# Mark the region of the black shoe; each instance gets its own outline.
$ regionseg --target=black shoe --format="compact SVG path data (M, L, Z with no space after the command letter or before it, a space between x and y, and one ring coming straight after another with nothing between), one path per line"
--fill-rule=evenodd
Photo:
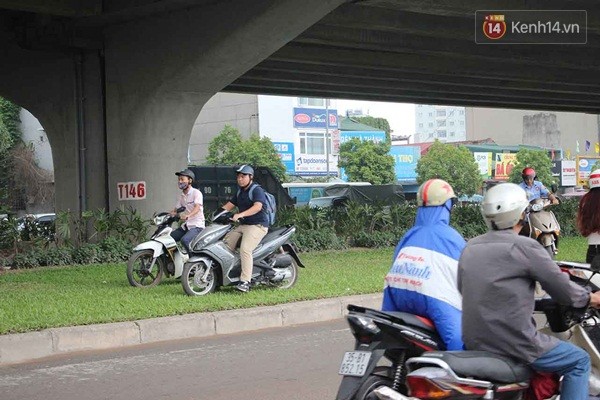
M250 290L250 286L249 282L241 281L240 281L236 287L236 289L242 292L247 292Z

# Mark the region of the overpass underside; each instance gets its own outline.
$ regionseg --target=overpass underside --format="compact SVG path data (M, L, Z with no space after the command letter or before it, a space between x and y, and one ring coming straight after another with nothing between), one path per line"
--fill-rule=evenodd
M218 91L457 105L589 112L600 113L598 38L600 9L593 0L571 1L503 1L315 0L55 0L0 0L0 95L15 101L38 117L48 133L55 161L56 209L81 210L130 204L147 215L154 210L172 208L175 186L172 173L186 165L190 130L204 103ZM587 43L578 45L479 45L475 43L475 10L522 9L570 9L587 10ZM126 203L118 199L117 182L147 182L147 199Z

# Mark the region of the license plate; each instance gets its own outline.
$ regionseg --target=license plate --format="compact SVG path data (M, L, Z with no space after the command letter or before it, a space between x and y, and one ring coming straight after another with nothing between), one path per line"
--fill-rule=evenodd
M371 356L371 352L363 351L355 351L351 352L346 352L344 356L340 367L339 374L349 376L364 376Z

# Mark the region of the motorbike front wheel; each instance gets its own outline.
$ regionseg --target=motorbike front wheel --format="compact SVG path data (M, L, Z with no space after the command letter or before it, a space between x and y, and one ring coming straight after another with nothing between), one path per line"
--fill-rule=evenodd
M290 265L284 268L273 268L279 274L284 274L285 277L281 280L276 281L272 281L273 285L280 289L288 289L295 285L297 280L298 272L298 266L295 260L292 259L292 261Z
M145 288L156 286L161 282L164 272L164 260L162 257L158 257L150 269L150 266L154 257L154 252L150 249L145 249L132 254L127 263L127 277L131 286Z
M190 296L199 296L208 294L216 290L218 282L217 274L215 269L211 264L210 266L204 261L200 261L195 263L185 263L183 270L181 280L183 288L186 294Z
M358 390L352 400L378 400L378 397L372 392L376 389L382 386L386 386L392 388L393 385L391 380L385 377L378 375L370 375L365 381Z

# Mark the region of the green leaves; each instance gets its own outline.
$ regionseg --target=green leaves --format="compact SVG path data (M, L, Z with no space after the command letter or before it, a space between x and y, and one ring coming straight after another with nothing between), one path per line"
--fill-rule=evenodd
M226 124L224 129L211 141L208 147L208 151L207 164L237 165L244 164L250 164L254 166L268 167L274 173L276 177L282 181L286 181L286 169L279 157L270 139L266 137L261 137L257 134L252 134L248 140L243 139L238 130Z
M522 181L521 172L526 167L532 167L536 172L539 181L549 187L554 181L551 170L552 163L546 152L542 150L524 149L519 150L516 156L517 160L509 176L510 182L519 183Z
M416 181L420 184L430 179L437 178L445 180L451 185L458 196L465 194L470 195L477 193L481 189L482 181L478 167L471 152L463 146L457 146L442 143L436 140L425 155L418 161L416 171L418 176Z
M395 182L395 173L394 168L395 164L394 157L388 154L390 149L390 142L375 143L371 141L362 141L356 138L347 141L340 146L340 160L338 165L343 168L348 176L350 181L365 181L374 184L386 184Z

